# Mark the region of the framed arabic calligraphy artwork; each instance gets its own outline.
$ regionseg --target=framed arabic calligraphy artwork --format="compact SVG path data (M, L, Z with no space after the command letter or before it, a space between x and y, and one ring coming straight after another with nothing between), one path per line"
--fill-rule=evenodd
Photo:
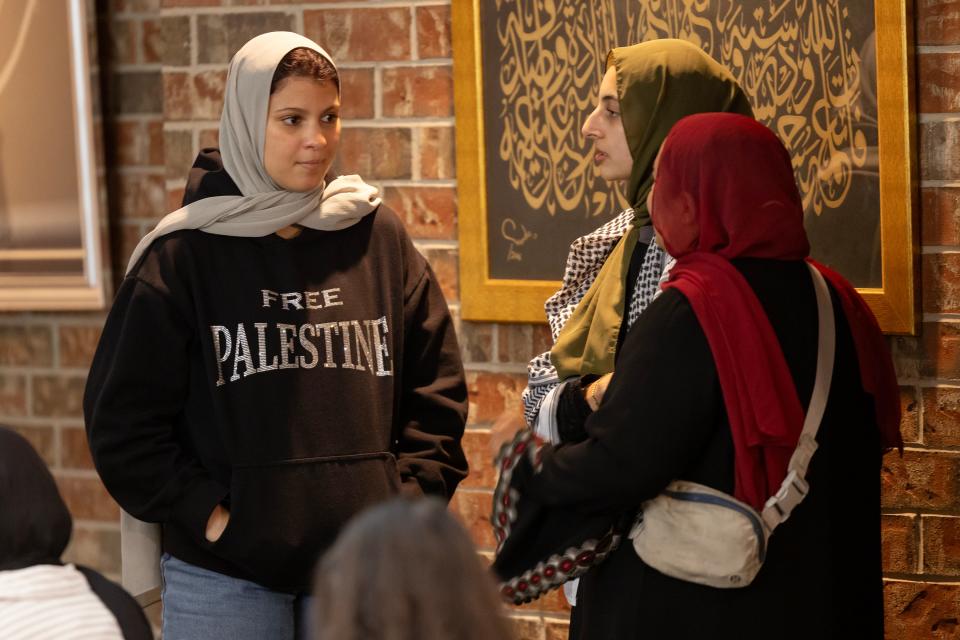
M912 69L912 1L906 0L594 0L467 0L453 3L453 28L462 302L464 320L544 322L543 301L558 288L570 242L606 222L626 206L622 193L595 175L590 150L579 130L593 106L609 48L658 38L677 37L692 41L732 71L751 99L756 117L779 135L791 153L805 208L805 219L814 257L839 270L864 294L887 333L915 332L914 258L917 207Z
M102 183L97 175L90 70L87 46L93 24L87 22L87 0L0 0L0 310L71 310L104 308L105 300L101 250L101 219L98 194Z

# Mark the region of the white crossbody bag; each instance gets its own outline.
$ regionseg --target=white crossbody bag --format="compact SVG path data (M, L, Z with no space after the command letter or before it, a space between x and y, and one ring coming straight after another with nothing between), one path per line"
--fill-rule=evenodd
M730 495L697 483L679 480L671 482L663 492L643 504L642 515L629 534L636 552L645 563L664 574L682 580L719 588L745 587L753 581L763 564L769 539L776 527L788 519L793 510L806 496L810 487L805 479L811 458L817 447L816 436L825 410L833 372L835 345L835 327L832 302L826 283L818 270L808 263L813 278L818 306L818 357L814 388L797 447L789 462L787 475L777 493L769 498L761 513Z

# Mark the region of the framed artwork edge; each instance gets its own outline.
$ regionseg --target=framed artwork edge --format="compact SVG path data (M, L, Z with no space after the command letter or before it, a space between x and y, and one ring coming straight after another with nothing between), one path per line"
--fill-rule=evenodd
M67 19L70 57L71 99L76 145L76 161L81 244L83 275L43 276L16 276L2 273L0 280L0 311L87 311L104 309L110 292L107 277L109 269L102 248L107 242L103 205L100 201L101 180L97 167L95 118L91 78L91 53L88 48L90 33L95 24L89 20L87 0L60 0L68 13Z
M877 81L880 161L882 288L860 290L886 333L915 335L919 316L918 284L919 211L914 96L913 0L875 0L875 21L877 32ZM452 5L452 27L459 219L461 314L466 321L527 323L546 323L543 302L559 288L561 281L489 279L486 191L486 164L483 123L482 54L479 27L479 0L466 0Z

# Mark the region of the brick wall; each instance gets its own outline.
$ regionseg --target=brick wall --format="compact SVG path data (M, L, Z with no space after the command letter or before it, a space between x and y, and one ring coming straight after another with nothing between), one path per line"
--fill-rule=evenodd
M921 228L922 325L919 337L893 339L892 345L900 379L905 416L902 429L907 449L901 459L896 453L887 455L882 469L885 594L888 638L953 638L959 635L958 616L960 609L960 397L960 287L960 164L956 163L960 139L960 4L957 0L916 0L916 42L919 160L922 193Z
M449 0L341 0L310 3L258 0L97 0L112 264L118 275L136 240L181 198L185 174L198 148L214 144L228 56L250 37L265 30L292 28L325 45L341 68L345 103L340 170L359 173L380 186L436 269L455 314L459 308ZM889 638L953 638L960 633L960 391L960 212L960 22L960 0L916 0L922 218L923 329L919 337L892 339L902 390L906 454L887 456L882 470L885 591ZM0 314L0 421L12 424L31 438L52 468L77 522L69 557L117 575L119 571L118 511L92 471L82 428L81 392L104 314ZM544 326L461 322L459 328L470 388L470 423L465 441L473 472L454 498L453 507L467 525L484 554L489 556L494 545L486 521L495 477L490 467L489 426L505 408L515 408L525 381L525 361L548 346L549 334ZM551 640L566 637L567 608L557 592L543 601L516 611L518 633L522 639Z

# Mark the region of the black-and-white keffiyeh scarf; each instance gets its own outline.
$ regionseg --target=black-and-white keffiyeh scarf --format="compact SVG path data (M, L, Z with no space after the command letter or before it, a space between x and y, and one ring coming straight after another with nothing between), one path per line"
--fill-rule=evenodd
M545 302L545 309L554 342L576 307L586 294L613 248L632 224L634 213L632 209L627 209L605 225L573 242L567 260L561 288ZM522 395L526 423L548 441L557 442L555 418L556 403L563 384L551 362L549 350L532 359L528 365L528 385ZM626 320L628 330L656 295L670 257L651 237L641 239L649 245L636 282Z

